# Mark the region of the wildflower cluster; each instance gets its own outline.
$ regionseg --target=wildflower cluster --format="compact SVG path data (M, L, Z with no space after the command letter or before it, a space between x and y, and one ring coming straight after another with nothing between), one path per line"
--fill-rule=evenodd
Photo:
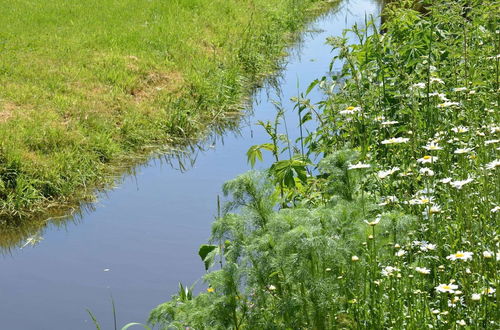
M213 249L221 258L221 270L211 272L204 278L216 292L201 295L189 303L174 300L155 309L153 320L163 324L201 327L208 323L222 327L277 328L350 328L397 329L473 327L499 329L497 288L499 283L498 268L500 241L498 223L500 175L499 168L498 86L499 66L498 30L494 23L495 1L440 1L428 7L428 15L421 15L403 5L390 7L391 18L385 25L386 33L381 35L373 22L363 29L355 26L347 32L358 37L359 45L349 45L346 37L329 39L338 54L334 59L346 64L337 82L324 77L313 84L324 88L327 98L315 106L298 107L302 115L308 111L311 118L317 117L317 130L301 140L306 146L286 163L278 159L267 177L250 172L226 184L226 191L234 197L226 211L238 209L238 214L226 213L213 226ZM211 311L199 319L191 313L201 306ZM323 158L314 167L310 160L319 155ZM287 181L276 170L285 170L288 163ZM273 154L278 158L278 145L273 145Z

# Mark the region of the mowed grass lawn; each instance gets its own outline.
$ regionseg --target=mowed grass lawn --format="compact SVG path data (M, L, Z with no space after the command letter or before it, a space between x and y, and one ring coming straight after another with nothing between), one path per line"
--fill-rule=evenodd
M233 109L261 76L273 70L287 40L286 36L298 30L310 14L310 10L319 8L320 0L0 0L0 217L6 219L79 197L83 191L104 179L109 165L124 156L136 153L148 145L163 143L173 144L186 137L193 138L211 122L220 120L224 113Z

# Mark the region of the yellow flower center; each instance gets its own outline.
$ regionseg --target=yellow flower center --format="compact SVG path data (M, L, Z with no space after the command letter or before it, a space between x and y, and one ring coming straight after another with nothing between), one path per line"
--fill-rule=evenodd
M424 199L421 200L422 203L429 203L429 199L424 198Z
M444 285L442 288L445 290L449 290L452 288L448 285Z
M350 106L346 108L348 109L346 110L352 110L356 107Z
M426 160L431 159L431 156L426 155L427 156L425 156L422 158Z
M455 257L460 258L464 257L464 254L462 253L457 253L456 252Z
M211 293L215 291L214 290L213 288L207 288L207 292Z

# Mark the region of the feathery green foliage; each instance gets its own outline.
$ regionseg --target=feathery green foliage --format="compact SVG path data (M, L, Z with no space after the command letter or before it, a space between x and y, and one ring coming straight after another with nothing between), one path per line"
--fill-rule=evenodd
M317 130L300 139L300 147L291 146L288 139L278 139L277 123L268 124L272 148L257 146L248 152L251 165L262 156L256 150L265 149L273 151L275 162L267 173L249 172L227 183L224 190L231 198L224 213L213 224L212 243L220 247L220 262L212 267L204 277L210 289L186 302L177 296L153 310L149 322L164 328L225 329L384 329L451 328L496 329L500 327L498 310L499 286L499 242L500 180L498 150L500 129L498 123L500 40L498 32L498 1L447 1L429 2L425 15L413 10L412 1L395 3L386 9L388 17L381 35L373 21L363 28L356 26L346 32L358 36L357 44L349 44L346 37L333 37L328 41L338 52L334 59L345 63L342 72L332 78L324 77L312 83L306 94L295 100L305 118L316 121ZM305 166L306 176L293 185L277 178L275 169L281 161L319 155L319 164ZM320 87L325 91L325 99L313 105L306 98L309 90Z

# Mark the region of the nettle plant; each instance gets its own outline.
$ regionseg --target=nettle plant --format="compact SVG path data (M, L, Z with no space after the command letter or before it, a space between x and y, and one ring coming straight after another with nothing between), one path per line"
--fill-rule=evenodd
M200 249L200 255L205 263L207 291L196 296L179 295L152 311L150 322L164 327L217 328L312 328L316 329L359 328L499 328L498 309L498 287L500 186L499 159L500 128L498 123L500 40L496 15L500 8L496 1L432 1L423 15L404 2L387 7L388 18L382 35L374 22L367 22L363 28L355 26L342 37L328 39L337 52L333 60L344 62L342 73L316 80L304 94L294 99L301 124L309 121L317 126L312 132L302 133L296 144L278 133L284 110L279 108L276 122L262 123L272 142L251 148L247 156L252 166L268 149L274 157L274 163L267 172L249 172L225 184L224 193L231 198L213 224L211 242ZM307 93L314 88L323 88L326 97L315 105L307 101ZM357 36L357 43L349 44L347 35Z

